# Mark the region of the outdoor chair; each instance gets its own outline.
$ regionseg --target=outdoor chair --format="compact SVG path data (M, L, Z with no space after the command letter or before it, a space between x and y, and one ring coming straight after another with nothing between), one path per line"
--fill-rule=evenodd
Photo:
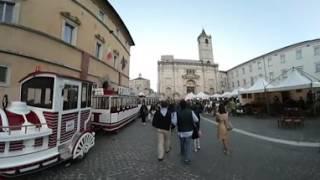
M264 113L264 107L262 105L258 104L254 105L253 105L252 109L252 113L258 117L263 117Z
M283 125L285 125L287 127L291 127L293 125L293 121L292 117L289 116L287 117L283 120Z
M286 126L287 127L291 127L304 126L304 118L298 108L285 108L283 113L280 119L278 119L278 127L282 127Z
M303 128L304 124L304 118L300 111L298 109L294 109L296 110L292 111L292 115L293 123L295 127L300 126L302 126Z

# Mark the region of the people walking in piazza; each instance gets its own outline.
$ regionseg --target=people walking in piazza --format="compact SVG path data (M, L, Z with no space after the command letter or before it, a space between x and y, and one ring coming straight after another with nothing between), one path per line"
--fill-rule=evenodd
M199 121L195 123L194 122L194 127L192 135L193 143L193 145L194 149L193 147L194 152L196 152L200 150L200 138L201 134L200 127L200 113L202 113L203 109L199 101L198 101L193 105L192 109L197 117Z
M148 116L148 118L151 122L152 121L155 114L157 110L156 108L156 104L154 103L153 103L150 108Z
M234 115L236 109L236 105L233 99L230 99L227 105L228 108L228 112L231 114L229 115Z
M147 106L146 106L144 101L142 101L142 105L140 109L140 113L143 125L147 124L146 123L146 117L148 114L148 110Z
M171 101L171 102L168 107L168 109L171 113L173 116L177 116L177 114L176 114L178 110L179 106L175 101ZM171 131L172 133L175 129L175 125L173 124L171 124Z
M218 130L218 134L217 135L218 139L223 145L223 151L227 156L230 152L229 143L229 138L228 131L231 130L232 126L231 128L228 115L228 111L227 113L225 107L222 103L221 105L220 103L217 114L216 115L216 120L218 123L218 127L217 125Z
M192 135L194 123L198 122L199 121L197 117L193 111L188 107L186 101L181 99L180 104L180 109L177 113L177 118L173 120L173 124L177 126L178 134L180 141L180 152L182 156L183 160L188 165L191 161L192 141Z
M171 133L170 132L171 125L176 119L175 120L173 119L177 117L174 115L172 115L171 110L170 112L168 108L168 104L166 101L162 101L160 110L156 111L156 112L153 119L152 124L156 129L157 127L158 143L158 160L161 161L164 159L164 154L169 152L171 147L170 144Z

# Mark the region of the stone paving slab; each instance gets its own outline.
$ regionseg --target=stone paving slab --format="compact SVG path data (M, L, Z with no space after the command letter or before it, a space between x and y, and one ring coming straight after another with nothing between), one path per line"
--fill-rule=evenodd
M231 116L230 119L235 128L236 128L261 135L276 138L295 141L318 142L320 142L320 118L306 118L305 121L304 127L291 128L285 127L280 129L277 125L277 119L279 119L275 117L271 117L241 116ZM209 118L207 119L215 120L214 116L207 114L203 114L203 116Z
M108 179L112 180L143 179L166 179L170 180L183 179L193 179L244 180L283 180L287 179L294 180L306 179L311 180L315 180L320 179L320 154L316 148L300 148L263 141L232 132L230 136L232 152L231 156L225 156L222 151L222 146L216 137L217 133L216 127L212 124L206 121L201 121L201 126L203 133L200 152L193 153L193 159L191 165L184 165L181 161L179 154L178 141L176 134L172 134L172 150L161 163L157 161L156 142L156 133L154 128L148 122L147 126L143 126L140 121L135 121L116 134L97 133L96 145L84 160L79 162L74 163L70 166L66 167L62 164L38 173L20 178L19 179L35 180L68 179L94 179L103 180Z

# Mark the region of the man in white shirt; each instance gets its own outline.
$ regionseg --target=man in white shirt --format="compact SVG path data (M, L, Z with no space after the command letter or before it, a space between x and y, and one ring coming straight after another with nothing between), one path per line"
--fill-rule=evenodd
M186 101L181 99L180 104L180 110L179 110L176 115L178 117L174 118L173 119L173 124L177 126L178 134L180 140L180 144L181 154L185 163L188 164L191 162L192 140L192 136L194 125L194 123L199 121L197 117L193 111L188 107ZM175 116L175 115L176 114L172 115Z

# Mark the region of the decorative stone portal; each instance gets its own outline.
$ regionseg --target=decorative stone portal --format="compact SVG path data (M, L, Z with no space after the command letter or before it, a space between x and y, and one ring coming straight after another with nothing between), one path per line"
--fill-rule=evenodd
M187 94L193 92L191 93L195 93L195 90L196 84L194 80L188 80L186 83L186 90Z

